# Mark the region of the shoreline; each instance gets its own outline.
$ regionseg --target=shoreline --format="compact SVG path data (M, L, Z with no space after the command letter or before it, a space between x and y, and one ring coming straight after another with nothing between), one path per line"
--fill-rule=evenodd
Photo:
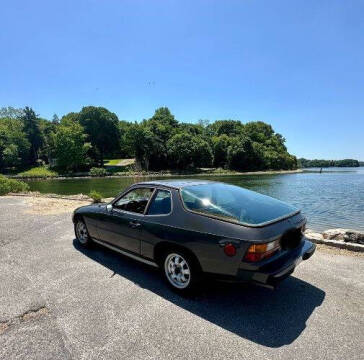
M76 179L80 179L121 178L128 178L159 177L194 177L203 176L207 177L212 176L240 176L263 175L269 175L292 174L302 173L305 171L302 169L297 169L295 170L266 170L260 171L238 172L235 171L217 172L210 171L212 172L184 173L148 172L144 173L142 172L128 173L124 175L117 175L95 176L86 175L82 176L75 176L69 175L46 177L38 176L40 177L25 177L16 175L6 176L9 178L20 180L59 180Z
M347 250L351 252L360 253L364 254L364 233L359 230L334 228L333 228L320 232L310 229L306 229L304 236L313 243L326 246L340 250ZM20 193L10 193L4 196L7 197L24 197L30 204L38 206L41 210L36 210L45 215L49 214L46 209L51 205L51 211L58 200L60 208L72 209L75 203L79 206L86 205L93 203L93 199L84 194L69 195L49 194L51 193L45 194L37 192L24 192ZM109 202L114 198L103 198L101 202ZM47 198L49 200L50 204L46 203Z

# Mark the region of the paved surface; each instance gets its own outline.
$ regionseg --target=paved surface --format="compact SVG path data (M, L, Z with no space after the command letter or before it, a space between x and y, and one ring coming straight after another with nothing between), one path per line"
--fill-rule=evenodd
M292 277L284 281L277 291L260 288L213 284L208 285L193 299L181 298L166 288L157 271L100 248L86 251L79 248L75 242L69 213L53 215L24 214L28 206L24 199L7 197L0 200L0 359L216 359L363 359L364 347L364 258L317 252L313 258L301 264Z

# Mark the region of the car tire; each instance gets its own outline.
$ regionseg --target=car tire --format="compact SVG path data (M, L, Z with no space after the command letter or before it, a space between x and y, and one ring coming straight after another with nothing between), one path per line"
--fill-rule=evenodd
M74 227L76 238L80 245L86 248L87 248L91 246L92 241L90 237L85 223L82 218L78 218L74 223Z
M193 256L184 251L172 249L163 253L164 255L161 260L160 266L165 279L171 289L180 294L190 294L196 290L196 286L201 280L202 273L199 265Z

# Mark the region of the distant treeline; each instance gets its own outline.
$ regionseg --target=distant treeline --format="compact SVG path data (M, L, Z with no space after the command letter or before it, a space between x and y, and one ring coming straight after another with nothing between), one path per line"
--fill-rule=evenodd
M322 160L318 159L310 160L302 158L298 159L298 167L306 168L313 167L359 167L360 165L359 161L354 159L332 160Z
M161 170L168 169L185 170L190 168L215 167L243 171L273 169L297 169L297 158L288 153L283 136L275 132L269 124L260 121L244 123L238 120L218 120L211 123L207 120L201 120L194 124L179 122L167 107L158 108L152 117L138 122L131 122L119 120L116 114L103 107L86 106L79 112L72 112L65 115L60 119L55 114L52 120L40 118L32 108L17 109L10 107L0 109L0 172L40 165L48 165L63 173L89 169L95 166L102 167L106 158L136 158L137 166L144 170Z

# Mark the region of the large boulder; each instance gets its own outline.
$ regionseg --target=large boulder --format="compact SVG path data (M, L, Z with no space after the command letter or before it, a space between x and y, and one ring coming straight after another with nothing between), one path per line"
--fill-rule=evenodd
M324 239L331 240L344 241L344 237L348 229L337 228L335 229L331 229L327 230L322 233Z
M364 244L364 233L362 232L357 231L353 230L347 230L344 236L344 241L347 242L351 242L355 243Z
M363 244L364 244L364 233L359 231L354 230L337 228L338 229L330 229L323 232L323 238L328 240L332 240L348 242Z
M314 231L310 229L307 229L305 232L305 236L309 239L313 240L322 241L323 239L323 235L320 233Z

